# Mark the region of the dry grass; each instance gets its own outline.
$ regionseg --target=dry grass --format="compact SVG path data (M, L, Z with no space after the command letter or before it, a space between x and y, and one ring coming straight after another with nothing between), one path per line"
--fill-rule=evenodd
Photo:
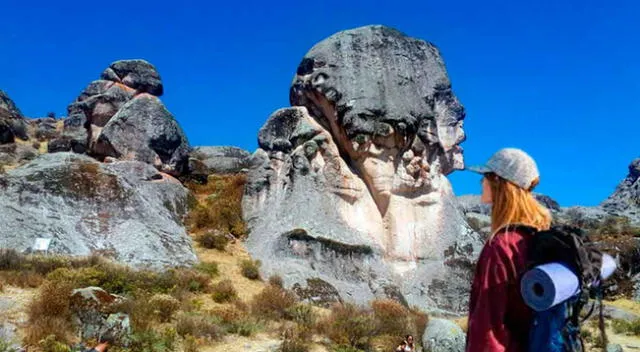
M176 330L178 334L184 337L190 335L199 338L204 338L212 340L218 340L224 336L224 331L217 321L212 317L195 314L185 314L178 315L176 326Z
M222 251L224 251L230 240L223 234L212 232L209 231L199 235L196 237L196 241L203 247L209 249L216 249Z
M297 303L297 298L293 292L274 285L268 285L257 295L254 298L251 304L251 310L254 316L266 319L278 320L286 318L290 316L288 311L293 305Z
M55 282L47 281L41 286L37 296L28 306L28 325L24 341L28 344L32 345L36 345L42 340L51 335L55 336L55 340L69 344L72 340L72 330L70 304L69 299L73 286L66 282Z
M175 298L169 295L165 294L156 294L149 299L149 304L154 308L154 312L161 323L170 322L174 314L177 312L181 305L179 301Z
M379 300L374 300L371 304L373 311L376 324L375 334L396 336L399 339L413 329L410 326L410 315L409 310L396 301L388 299L383 299Z
M240 174L236 175L213 175L209 176L207 184L203 185L188 181L187 186L196 196L199 201L195 208L189 214L187 220L187 224L195 233L214 232L229 233L238 238L243 238L248 234L246 225L242 217L242 210L241 203L247 176Z
M371 342L376 326L375 318L373 312L369 309L348 303L343 304L337 304L333 306L329 318L325 321L321 323L321 327L329 338L337 345L345 345L363 349L367 349Z

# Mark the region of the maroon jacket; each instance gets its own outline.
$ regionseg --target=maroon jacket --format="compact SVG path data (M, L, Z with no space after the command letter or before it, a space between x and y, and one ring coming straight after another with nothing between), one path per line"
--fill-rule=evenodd
M527 351L528 335L532 318L532 310L524 303L520 293L520 278L525 270L528 243L531 235L520 229L509 227L499 231L484 247L479 257L471 290L466 352L522 352Z

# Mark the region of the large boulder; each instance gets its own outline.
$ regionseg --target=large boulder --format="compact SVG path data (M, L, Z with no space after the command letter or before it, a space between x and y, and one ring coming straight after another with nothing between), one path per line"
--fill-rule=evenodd
M189 149L188 141L183 131L177 122L156 96L143 94L125 104L108 122L103 128L96 142L92 147L92 152L102 156L109 156L127 160L137 160L153 165L158 169L174 175L179 175L187 170Z
M640 158L633 161L629 166L629 171L626 177L617 187L614 193L605 200L601 205L604 210L611 214L627 216L636 222L640 223Z
M0 90L0 144L14 143L16 137L26 141L28 139L27 130L27 124L22 114L15 104L4 91Z
M160 268L165 266L188 265L197 262L190 240L181 221L187 211L188 190L172 177L160 173L150 165L134 161L125 161L103 164L89 157L71 153L45 154L26 164L0 176L0 215L2 247L25 251L33 247L36 238L51 238L49 252L73 255L88 255L96 252L111 256L118 261L140 267Z
M229 146L202 146L193 148L190 154L189 167L190 173L200 175L239 173L250 167L251 154L240 148Z
M164 92L160 76L154 66L143 60L123 60L112 63L102 74L101 79L91 82L68 108L68 116L64 121L63 135L49 144L49 152L72 151L79 153L87 153L101 160L108 157L142 161L154 165L160 170L176 175L186 171L188 162L188 141L175 119L158 98Z
M436 312L455 315L466 311L474 259L481 246L481 239L466 223L456 203L447 174L464 166L460 144L464 139L462 124L464 109L453 93L443 62L437 49L431 44L383 26L368 26L338 33L316 44L302 60L292 84L290 95L292 107L275 111L258 134L259 149L254 153L243 200L243 210L251 232L246 245L252 255L262 261L264 274L279 273L287 286L303 289L310 281L321 280L334 287L342 300L365 303L377 297L389 297Z

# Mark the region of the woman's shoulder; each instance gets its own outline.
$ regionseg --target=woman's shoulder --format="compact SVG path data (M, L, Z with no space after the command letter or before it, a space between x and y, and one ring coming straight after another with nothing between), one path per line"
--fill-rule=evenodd
M494 247L510 247L514 245L520 244L527 241L536 231L534 228L524 225L508 225L503 227L496 231L489 244Z

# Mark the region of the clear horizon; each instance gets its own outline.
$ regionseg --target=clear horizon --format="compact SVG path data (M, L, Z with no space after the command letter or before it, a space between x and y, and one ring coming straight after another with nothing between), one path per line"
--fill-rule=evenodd
M465 107L467 140L463 144L466 164L482 164L493 152L504 147L519 147L530 153L538 162L543 181L537 191L556 199L562 206L598 204L614 191L617 184L626 176L629 163L640 155L640 106L636 103L640 94L640 24L637 20L640 5L628 0L603 3L589 0L558 3L514 4L506 1L439 3L408 2L391 4L384 2L265 3L253 2L215 4L192 2L181 5L158 3L152 7L139 3L106 6L97 3L63 2L38 4L12 1L3 7L7 14L0 24L0 44L7 54L0 57L0 89L6 91L26 116L40 117L51 111L65 117L67 105L114 60L142 58L157 66L165 87L163 101L182 126L192 145L232 145L255 152L258 130L274 110L288 106L288 88L300 60L315 43L339 31L371 24L383 24L434 44L441 50L455 93ZM458 170L449 177L457 195L479 193L479 176Z

